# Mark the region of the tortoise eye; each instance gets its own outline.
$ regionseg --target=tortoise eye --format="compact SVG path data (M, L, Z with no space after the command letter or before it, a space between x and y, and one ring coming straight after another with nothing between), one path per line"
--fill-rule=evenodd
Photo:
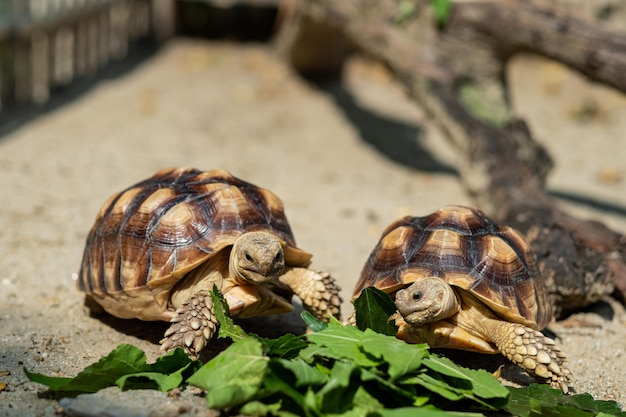
M280 252L276 254L274 260L276 262L281 262L283 257L282 253Z
M422 297L422 293L419 291L415 291L414 293L413 291L412 297L414 301L419 301Z
M245 254L245 259L249 262L253 262L253 258L247 251Z

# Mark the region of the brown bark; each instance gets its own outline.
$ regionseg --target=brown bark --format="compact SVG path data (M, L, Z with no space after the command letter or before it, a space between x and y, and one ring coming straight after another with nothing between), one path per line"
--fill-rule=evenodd
M504 69L507 59L518 51L529 50L555 59L594 79L626 91L626 35L603 30L584 20L562 12L547 3L529 2L520 0L463 2L454 5L453 14L444 28L438 28L427 1L417 2L408 15L399 15L398 2L391 0L353 0L349 1L317 0L301 0L296 18L289 28L290 37L279 40L284 50L307 50L303 39L315 43L294 28L302 21L340 31L354 47L384 63L405 87L408 93L429 115L459 152L459 177L478 206L496 221L518 228L527 234L536 252L541 271L547 278L557 317L597 301L617 287L621 298L626 291L626 238L600 224L574 218L559 208L545 192L545 179L552 166L550 157L542 146L535 141L525 122L511 118ZM478 91L478 100L467 100L467 91Z
M522 50L532 51L554 59L580 72L590 78L626 92L626 36L622 33L605 30L597 25L547 5L555 3L539 3L516 1L493 2L488 0L479 2L459 3L449 24L469 27L488 36L500 50L504 58Z

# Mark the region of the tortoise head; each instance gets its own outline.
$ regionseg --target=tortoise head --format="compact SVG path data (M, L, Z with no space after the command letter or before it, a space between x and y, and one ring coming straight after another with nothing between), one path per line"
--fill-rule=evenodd
M439 277L432 276L418 279L408 287L397 292L395 300L396 307L406 322L412 325L418 326L442 320L452 316L459 311L460 306L455 293L451 286Z
M235 242L232 249L230 257L230 266L233 277L243 285L257 285L274 281L283 271L285 267L285 260L284 251L281 243L276 237L269 233L261 232L250 232L242 235Z

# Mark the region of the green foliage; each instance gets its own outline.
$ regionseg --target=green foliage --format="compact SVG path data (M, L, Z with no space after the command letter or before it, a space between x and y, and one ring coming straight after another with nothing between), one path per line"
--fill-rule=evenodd
M215 284L210 294L214 307L214 313L218 323L220 323L218 334L218 337L223 338L229 338L234 341L242 339L247 336L244 330L233 322L230 318L228 305L222 293L218 290Z
M305 337L288 334L275 339L267 339L246 333L230 319L225 299L214 289L211 294L216 314L222 324L217 336L232 338L233 344L204 365L192 360L179 348L147 365L145 353L132 346L121 345L101 360L85 369L74 378L49 377L24 370L28 378L63 393L94 392L107 386L118 385L123 389L150 388L166 391L187 383L206 390L207 406L229 412L263 416L334 416L357 417L361 416L402 417L406 416L461 417L479 416L481 411L500 410L522 416L625 416L616 402L596 401L588 394L569 396L543 385L533 385L523 388L505 388L488 372L459 367L447 358L430 353L426 345L410 345L373 329L388 321L391 304L387 294L368 289L356 303L361 328L346 326L331 318L327 325L304 313L304 319L316 332ZM386 333L391 329L381 326Z
M304 310L301 314L302 319L313 332L318 332L326 328L327 324L321 321L314 316L309 312Z
M389 318L396 312L396 307L389 295L373 287L369 287L364 289L359 297L355 302L355 310L357 311L356 320L357 327L362 330L369 328L379 333L391 336L396 336L398 328Z
M546 385L533 384L523 388L508 388L511 393L510 399L504 409L509 412L520 417L537 417L542 416L565 417L577 417L610 416L626 417L626 412L622 411L618 403L611 401L606 401L594 400L590 394L586 393L575 395L564 395L561 391L553 389Z
M452 10L452 4L450 0L431 0L431 2L434 12L437 23L441 25L445 24L448 20L451 14Z
M130 389L147 388L168 391L178 386L199 368L200 362L191 360L183 350L178 348L157 359L154 364L147 364L145 353L138 348L127 344L122 344L96 363L89 366L73 378L52 377L30 372L24 367L25 374L30 380L48 386L52 391L76 394L94 392L112 385L117 385L122 389Z
M187 380L189 384L202 388L208 392L207 403L210 408L223 409L229 409L243 404L251 400L259 390L262 385L268 366L269 358L264 355L262 342L251 336L240 338L220 354L203 366Z

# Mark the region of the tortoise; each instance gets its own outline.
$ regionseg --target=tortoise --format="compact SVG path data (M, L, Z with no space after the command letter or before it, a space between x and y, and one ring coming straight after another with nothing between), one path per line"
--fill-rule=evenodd
M566 366L566 358L554 341L540 332L551 319L551 310L544 281L538 273L531 247L521 233L509 227L496 225L477 209L459 206L449 206L423 217L406 216L389 225L366 263L354 291L353 303L365 287L375 287L390 294L398 310L390 319L396 322L399 338L410 343L427 343L432 347L442 347L494 354L500 353L536 379L567 392L572 375Z
M161 341L163 351L181 347L193 356L197 356L213 335L218 325L209 293L215 285L223 293L233 317L243 318L292 311L291 297L295 294L302 300L303 307L321 320L340 316L339 288L329 274L308 268L312 255L297 247L281 201L274 193L237 178L223 170L202 171L191 168L162 169L153 176L111 196L100 210L87 238L78 279L79 289L86 293L86 304L94 310L102 309L119 318L136 318L149 321L168 321L172 322Z

